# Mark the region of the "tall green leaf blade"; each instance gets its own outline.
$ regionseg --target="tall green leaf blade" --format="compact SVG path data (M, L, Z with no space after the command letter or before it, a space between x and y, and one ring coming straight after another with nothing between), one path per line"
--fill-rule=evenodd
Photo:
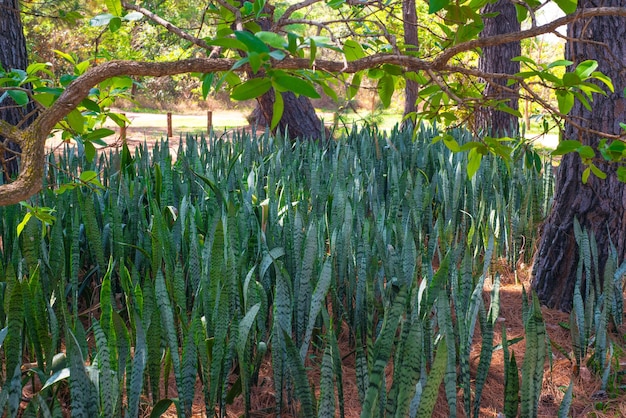
M180 390L180 400L186 416L191 417L194 398L195 386L197 375L197 348L195 344L193 331L188 333L184 341L182 357L182 387Z
M506 418L514 418L518 416L519 402L519 374L515 357L515 353L513 352L507 368L505 371L505 390L504 413Z
M144 372L147 362L147 356L146 335L138 313L135 311L135 334L136 338L134 352L134 356L131 365L130 385L128 389L128 412L129 416L139 416L139 406L141 395L143 388Z
M323 303L329 290L332 278L332 269L331 260L329 257L324 264L311 299L310 306L310 311L308 317L308 322L303 341L300 350L300 356L303 361L306 357L316 320L322 308Z
M442 338L438 345L434 363L433 364L423 393L421 399L417 413L417 418L431 418L436 402L438 396L439 388L444 377L446 369L448 351L447 346L446 339Z
M361 416L364 417L371 417L375 415L378 404L379 406L378 397L383 384L384 370L390 356L394 339L400 318L406 309L406 296L407 290L404 286L399 289L392 285L388 285L393 293L393 300L386 309L382 327L375 344L373 353L374 355L373 365L369 377L369 386L366 393Z
M166 288L163 273L159 270L156 275L155 286L155 293L157 306L160 313L162 328L166 343L171 352L171 357L174 370L175 379L178 390L182 390L181 362L178 352L178 342L174 317L170 301L169 294Z
M328 342L327 342L322 360L320 382L320 393L318 411L318 417L323 418L331 418L335 416L335 402L334 369L332 349L332 345Z
M283 336L286 347L286 357L288 366L294 381L297 399L299 400L301 409L303 416L310 417L316 417L315 404L304 365L301 359L297 348L288 334L283 329Z
M19 281L13 280L11 288L11 292L9 296L7 315L7 335L4 342L5 364L8 380L10 381L7 394L8 396L8 412L10 417L16 416L21 398L21 383L22 343L22 338L24 319L24 305L22 285ZM18 378L17 382L12 381Z
M106 336L98 321L94 319L92 326L98 351L97 357L98 357L99 378L100 388L100 403L104 416L113 416L113 412L116 401L118 389L114 384L114 377L115 373L112 367L110 359L111 358L108 341Z

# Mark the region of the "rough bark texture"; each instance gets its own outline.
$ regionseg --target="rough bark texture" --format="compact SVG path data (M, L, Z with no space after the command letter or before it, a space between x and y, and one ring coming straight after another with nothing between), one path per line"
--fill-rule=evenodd
M404 41L405 45L412 45L406 49L408 53L417 52L419 43L417 27L417 16L415 0L408 0L403 2L402 8L403 16ZM417 102L419 91L419 86L417 82L407 79L405 89L405 103L403 116L406 117L408 115L417 111Z
M12 68L21 69L25 69L28 64L26 44L22 28L18 0L0 0L0 64L7 71ZM0 142L7 148L0 157L0 169L6 182L8 178L17 173L18 169L18 163L17 154L20 150L18 146L12 141L6 141L4 137L0 136ZM4 120L12 125L17 125L25 119L28 110L17 106L12 100L6 99L0 105L0 120Z
M291 138L295 138L319 140L328 139L328 132L326 132L321 121L317 115L313 106L309 98L304 96L296 97L292 92L286 92L282 94L284 106L283 115L273 132L279 132L287 135ZM269 89L271 90L257 99L257 107L249 119L258 127L271 125L275 95L274 89ZM260 19L257 22L263 30L271 30L274 10L273 6L266 4L264 10L270 17Z
M291 138L311 139L315 140L328 138L328 133L317 115L311 102L307 97L303 96L296 97L293 93L289 92L282 93L284 105L284 111L281 119L276 129L277 132L286 133ZM270 91L257 99L257 106L249 118L250 122L258 127L269 126L273 114L274 92Z
M514 74L520 71L520 63L511 61L512 58L521 55L520 41L516 41L499 45L484 47L483 52L479 60L479 70L488 73ZM488 38L497 35L520 32L520 24L517 19L514 4L508 0L499 0L495 3L484 6L483 13L499 13L496 17L484 19L484 28L479 37ZM519 127L518 118L512 114L486 107L476 113L476 127L487 134L496 135L517 134ZM488 80L483 94L486 98L499 100L508 99L507 105L513 109L518 110L518 94L504 89L507 79ZM508 89L516 87L512 86Z
M595 163L609 175L606 180L600 180L592 175L586 185L582 184L581 178L584 167L578 155L571 154L564 157L558 170L555 200L550 216L545 223L533 270L533 285L541 301L548 306L566 311L571 310L579 251L574 237L573 221L576 217L583 228L594 232L598 244L599 278L603 278L603 268L609 253L611 240L617 250L618 262L622 261L626 252L626 187L616 179L614 168L600 162ZM591 111L586 110L577 100L571 114L584 128L590 128L616 134L620 132L619 122L626 122L626 100L623 95L626 84L626 18L611 16L578 21L568 27L568 37L573 40L566 45L566 58L577 64L586 59L598 60L600 70L613 79L615 93L607 96L595 95ZM597 146L600 138L566 124L565 138L576 139L588 145ZM602 6L626 6L626 0L606 0ZM593 6L592 1L584 1L578 7Z

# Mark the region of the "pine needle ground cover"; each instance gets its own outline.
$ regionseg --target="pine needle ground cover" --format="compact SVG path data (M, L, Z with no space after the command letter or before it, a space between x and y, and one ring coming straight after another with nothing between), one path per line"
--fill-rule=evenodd
M508 162L485 155L474 177L467 177L467 153L451 153L429 128L416 133L358 130L325 145L254 134L180 140L175 160L167 142L99 154L93 162L86 161L80 147L49 156L47 186L33 204L1 208L0 357L0 406L7 416L204 416L420 416L561 415L589 410L612 413L622 392L621 281L626 267L615 262L601 285L582 287L582 277L593 279L594 239L584 231L577 231L581 247L580 288L573 315L548 313L518 282L524 283L540 224L550 206L553 185L552 165L522 143L513 148ZM453 138L460 145L472 139L460 130Z

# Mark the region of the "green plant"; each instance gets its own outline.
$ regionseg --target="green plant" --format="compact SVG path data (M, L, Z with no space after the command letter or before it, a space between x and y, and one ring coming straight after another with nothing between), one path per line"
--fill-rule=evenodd
M262 361L271 359L277 414L345 415L345 398L341 366L346 356L354 356L363 415L429 416L442 381L451 417L460 405L456 386L462 388L464 414L477 416L494 346L491 338L498 313L499 276L491 271L491 261L510 255L522 234L530 247L536 238L535 222L545 208L547 161L541 170L529 169L524 158L512 158L509 165L488 156L471 180L466 174L467 155L450 152L443 143L430 144L436 130L422 127L415 138L408 132L393 131L389 136L374 130L356 130L326 146L279 137L236 134L232 137L186 138L182 139L174 162L167 142L100 153L93 161L72 147L49 157L46 188L37 197L38 208L55 208L55 220L45 223L33 215L16 234L29 206L0 207L0 265L5 273L0 282L1 406L9 417L19 413L23 361L33 362L26 376L39 389L27 404L28 412L45 416L60 412L68 395L72 412L80 415L135 416L147 408L155 417L174 404L180 416L189 416L200 406L193 404L197 390L201 393L206 413L223 417L235 397L243 396L246 414L251 415L251 391L259 383ZM477 374L470 373L469 357L477 325L483 337ZM72 182L71 172L96 173L89 187L58 187ZM526 402L530 410L537 399L538 356ZM351 353L339 351L340 330L349 330ZM319 395L307 372L316 367L321 375ZM460 145L472 139L467 132L452 132ZM488 307L482 289L489 279L493 284ZM393 364L393 382L387 382L384 369ZM541 327L531 307L533 327ZM538 336L536 355L542 353ZM534 199L523 198L530 190Z

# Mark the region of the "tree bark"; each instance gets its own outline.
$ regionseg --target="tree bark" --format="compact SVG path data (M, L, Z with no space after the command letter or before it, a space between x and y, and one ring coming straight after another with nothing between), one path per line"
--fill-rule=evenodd
M574 218L578 219L581 226L594 233L598 247L598 276L602 281L605 264L609 255L611 242L616 248L619 262L623 261L626 250L626 185L619 182L615 174L615 168L601 161L593 162L609 175L604 181L591 175L587 184L582 184L581 178L584 167L578 154L568 154L563 159L558 170L554 204L550 215L545 222L533 269L533 285L541 301L547 306L567 311L571 310L579 256L573 229ZM618 134L621 130L619 123L626 121L626 100L623 95L626 79L626 17L606 16L578 21L568 26L568 36L570 40L566 46L566 59L574 62L574 66L587 59L597 60L601 71L612 79L616 91L607 96L595 95L591 111L587 110L577 100L569 116L583 127ZM571 124L565 123L565 138L578 140L595 148L602 138L574 128ZM605 0L603 6L626 6L626 0ZM579 7L593 7L593 2L586 0ZM586 286L590 278L583 278Z
M296 138L317 140L328 139L329 133L323 126L323 124L317 115L313 106L309 98L304 96L296 97L295 93L289 92L282 93L284 107L283 114L277 126L275 127L274 132L279 132L292 138ZM250 116L251 123L258 127L262 126L267 127L271 125L273 114L273 107L275 99L275 93L274 89L270 89L267 93L257 98L257 107ZM263 11L269 16L261 18L257 22L263 30L267 31L271 30L274 11L274 6L266 4ZM248 73L251 77L254 75Z
M419 38L418 38L416 5L415 0L407 0L402 3L404 38L404 42L407 47L406 50L407 53L416 53L418 50ZM419 91L419 86L417 82L406 78L405 93L405 100L403 116L407 122L407 116L413 113L417 112L417 102Z
M7 72L11 69L26 69L28 64L26 44L21 22L18 0L0 0L0 64ZM4 147L4 151L0 158L0 166L5 182L19 171L18 156L20 149L17 144L0 136L0 141ZM11 99L5 99L0 106L0 119L5 121L12 125L17 125L25 119L28 113L33 107L24 108L17 106Z
M514 74L520 71L520 64L511 60L521 54L521 45L518 41L497 45L484 47L479 60L479 70L488 73ZM482 13L498 13L497 16L484 19L484 27L479 38L488 38L493 36L519 32L520 28L514 4L508 0L499 0L495 3L487 4L483 9ZM519 128L518 116L486 106L477 111L475 121L477 129L488 135L496 136L509 135L517 135ZM510 89L516 89L516 85L506 87L506 79L497 79L493 80L486 80L486 86L483 94L485 98L492 100L507 100L506 105L513 109L518 110L519 95Z
M302 96L296 97L296 95L290 92L283 92L282 95L284 106L284 111L282 117L275 130L292 138L310 139L314 140L323 139L328 139L329 135L328 131L323 126L323 124L317 115L313 106L309 98ZM275 95L275 91L271 90L257 99L257 106L249 118L250 123L259 127L266 127L270 125L273 112L273 107Z

